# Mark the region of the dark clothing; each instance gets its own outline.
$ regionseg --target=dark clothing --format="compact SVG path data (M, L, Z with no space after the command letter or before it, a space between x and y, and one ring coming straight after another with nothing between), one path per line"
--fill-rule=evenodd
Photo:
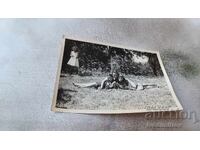
M112 81L106 80L104 83L104 87L105 89L109 89L113 87L110 86L112 85Z
M119 86L119 87L123 89L127 87L129 84L129 83L125 78L124 80L120 82L118 80Z
M118 78L118 77L115 79L109 80L107 79L104 83L103 88L106 89L123 89L127 88L129 84L128 80L124 79L120 82Z

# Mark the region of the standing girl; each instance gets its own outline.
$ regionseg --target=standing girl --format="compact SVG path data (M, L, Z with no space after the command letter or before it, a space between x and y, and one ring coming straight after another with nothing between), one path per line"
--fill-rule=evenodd
M67 64L71 66L73 72L79 73L78 72L79 65L78 54L78 47L77 46L73 46L72 49L71 53L70 54L70 58Z

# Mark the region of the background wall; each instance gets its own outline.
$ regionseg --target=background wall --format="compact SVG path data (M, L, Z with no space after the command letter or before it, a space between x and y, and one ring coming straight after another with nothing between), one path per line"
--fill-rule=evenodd
M200 66L200 19L1 19L0 22L0 130L200 130L200 92ZM63 34L74 38L113 44L126 47L132 47L138 49L159 50L168 74L177 95L184 108L185 115L185 119L159 119L161 118L149 119L145 118L143 114L109 115L93 115L60 113L55 113L50 111L58 63L58 59L60 52L60 44Z

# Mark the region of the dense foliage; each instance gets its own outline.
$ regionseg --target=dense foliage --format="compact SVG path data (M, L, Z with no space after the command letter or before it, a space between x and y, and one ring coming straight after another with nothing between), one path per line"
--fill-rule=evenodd
M78 47L78 51L79 55L78 58L80 66L79 67L79 72L83 72L88 75L97 72L104 73L108 73L113 71L116 70L122 73L127 74L141 75L150 76L158 76L163 75L162 72L159 62L157 58L156 54L147 53L145 52L141 52L119 48L89 43L69 40L66 40L64 56L63 58L64 62L62 67L62 71L64 72L73 73L74 71L73 67L67 65L68 60L69 62L71 50L74 45ZM141 60L141 62L136 60Z

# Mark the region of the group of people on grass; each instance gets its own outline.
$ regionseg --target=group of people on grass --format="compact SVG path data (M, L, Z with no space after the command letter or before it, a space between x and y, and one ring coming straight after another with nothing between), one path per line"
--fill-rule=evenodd
M142 90L157 87L157 85L155 84L145 84L135 83L129 79L124 77L124 76L120 74L116 71L114 71L114 72L110 74L104 79L99 83L98 82L84 83L73 83L74 86L82 88L88 88L105 89L115 89L132 90Z
M82 88L93 88L91 87L98 89L116 89L133 90L143 90L149 88L157 87L157 85L153 84L142 84L138 83L138 84L135 83L129 79L124 77L123 75L118 73L117 71L114 71L107 76L109 77L107 77L100 82L101 83L96 82L86 83L73 83L74 86ZM67 64L74 67L79 68L78 53L78 48L77 46L73 46L72 49L70 56L70 58Z

